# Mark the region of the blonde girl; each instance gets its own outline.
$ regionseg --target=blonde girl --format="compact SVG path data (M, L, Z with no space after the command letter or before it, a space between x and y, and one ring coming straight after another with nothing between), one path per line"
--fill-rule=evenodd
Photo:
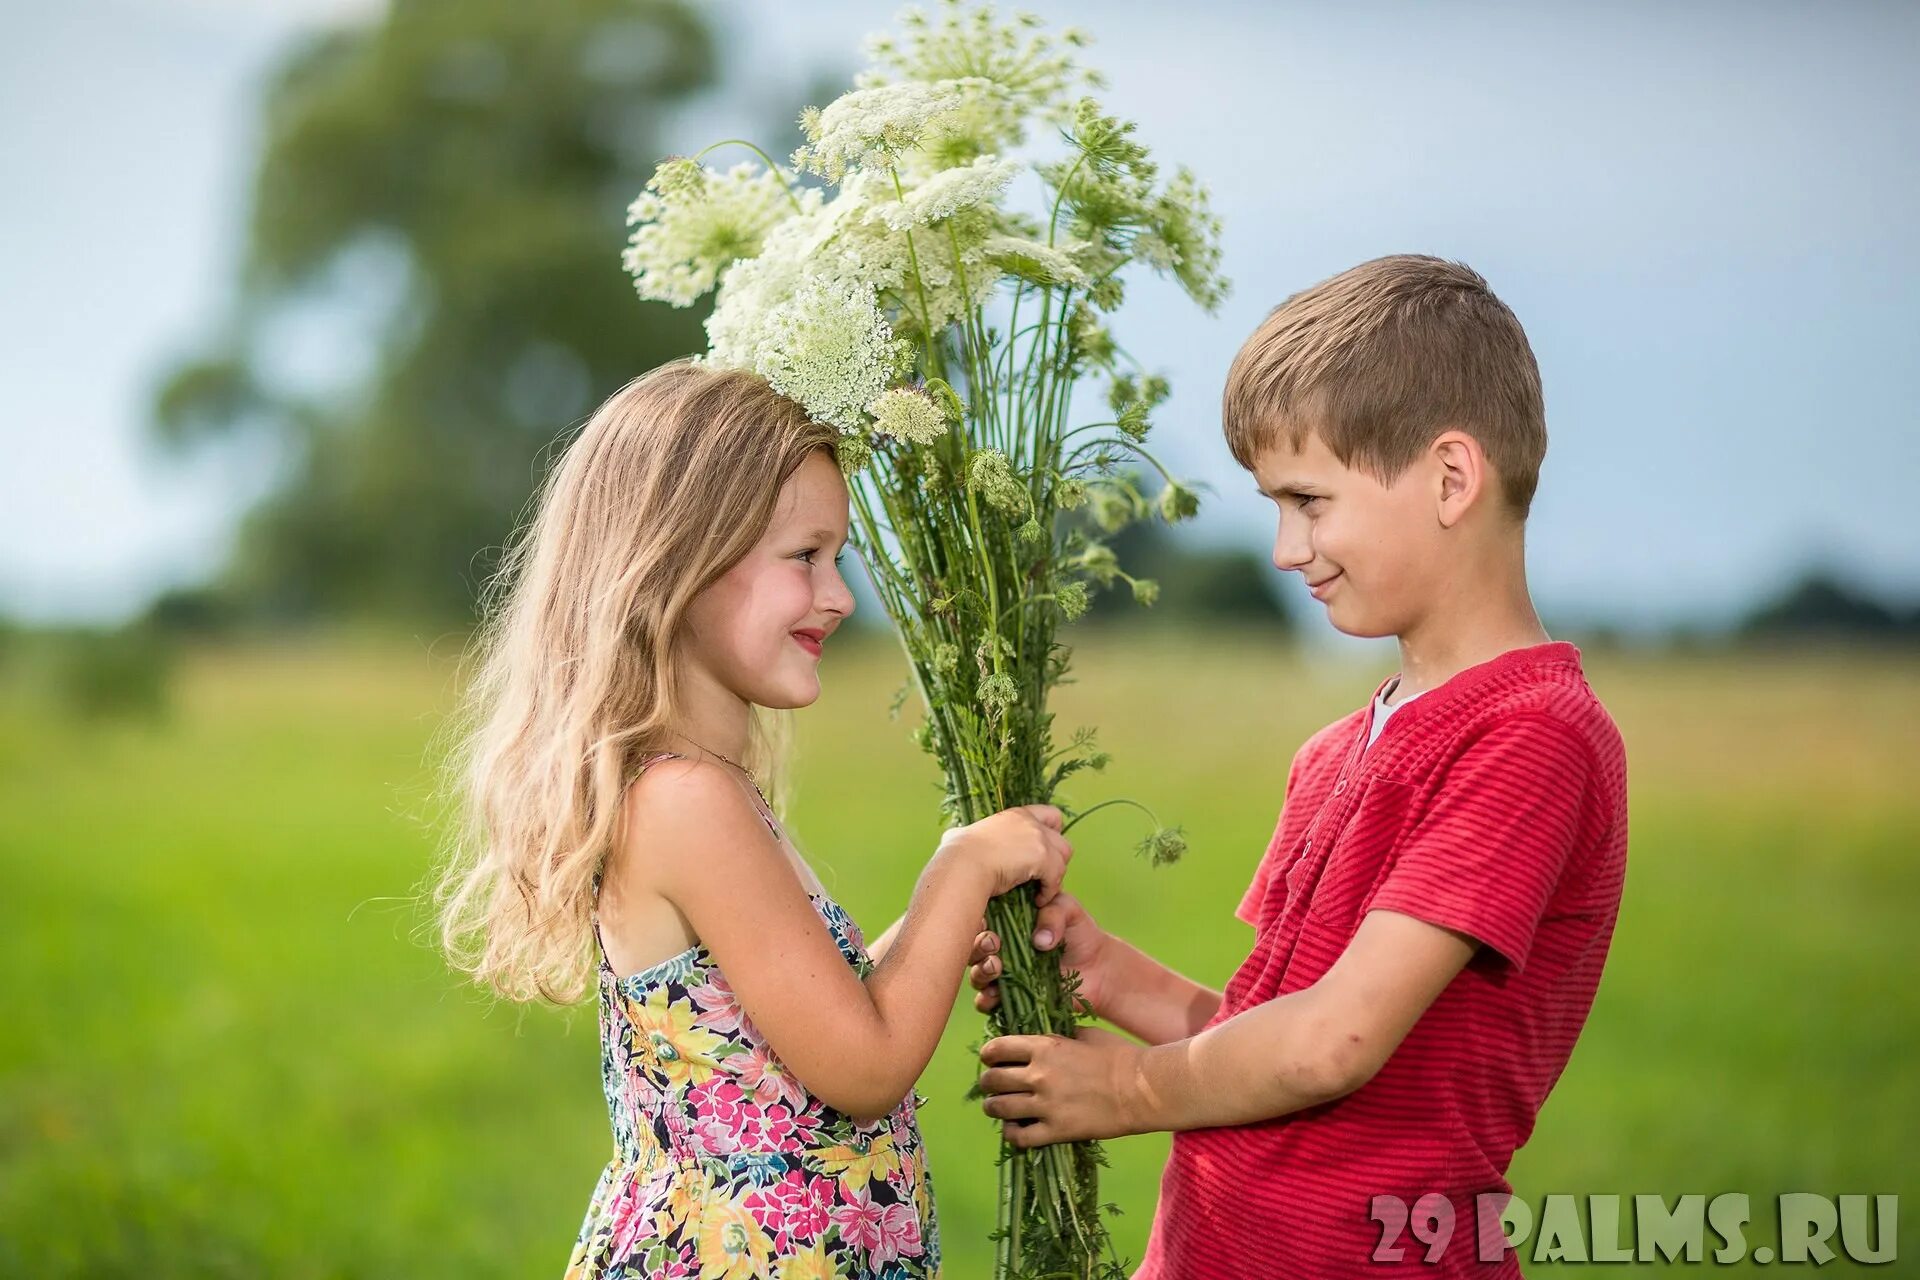
M818 698L820 655L855 605L839 567L850 515L834 435L753 375L680 361L635 379L598 409L547 479L536 518L509 554L475 678L459 771L468 818L440 891L444 940L459 966L510 999L571 1001L595 987L614 1154L595 1187L566 1277L887 1278L937 1276L940 1242L912 1087L932 1055L980 934L989 897L1038 879L1042 901L1055 897L1070 854L1057 809L1028 805L948 832L926 862L903 917L870 945L797 851L759 785L778 768L778 747L755 710L804 707Z

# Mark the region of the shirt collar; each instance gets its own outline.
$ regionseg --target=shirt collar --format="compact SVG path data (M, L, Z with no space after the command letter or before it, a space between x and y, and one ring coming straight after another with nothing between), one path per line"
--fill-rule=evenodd
M1580 664L1581 654L1577 646L1570 641L1551 641L1505 651L1492 658L1461 670L1439 685L1389 709L1398 720L1403 714L1410 721L1432 714L1436 708L1473 691L1505 674L1535 666L1563 663ZM1399 673L1390 673L1378 683L1373 697L1376 702Z

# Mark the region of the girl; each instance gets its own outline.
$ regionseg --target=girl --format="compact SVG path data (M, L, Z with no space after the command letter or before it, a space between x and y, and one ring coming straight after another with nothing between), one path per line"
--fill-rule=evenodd
M1043 902L1056 895L1070 851L1052 806L1014 808L946 834L921 874L904 916L869 946L790 841L760 787L778 755L754 708L800 708L818 698L821 650L855 605L838 568L850 512L835 435L751 374L675 362L633 381L595 413L547 482L538 514L501 574L508 593L490 620L461 770L469 818L441 890L444 939L459 965L509 998L569 1001L597 983L604 1086L615 1140L566 1271L567 1278L935 1277L940 1248L912 1086L931 1057L982 929L988 898L1037 878Z

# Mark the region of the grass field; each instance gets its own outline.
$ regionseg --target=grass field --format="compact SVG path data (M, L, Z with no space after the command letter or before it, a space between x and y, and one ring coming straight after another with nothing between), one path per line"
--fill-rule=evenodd
M430 944L415 894L432 858L427 745L452 692L453 665L424 642L338 641L194 653L180 671L169 718L157 724L78 725L16 690L0 703L0 1178L0 1275L27 1277L557 1277L608 1143L591 1012L496 1007L451 978ZM1605 984L1573 1061L1512 1173L1519 1194L1748 1191L1760 1221L1779 1192L1895 1192L1919 1206L1920 962L1920 668L1909 659L1831 655L1643 657L1589 653L1587 674L1625 732L1633 793L1628 893ZM1210 985L1223 985L1251 939L1230 913L1269 834L1292 752L1310 731L1359 704L1392 662L1311 665L1248 639L1144 634L1087 642L1059 704L1061 728L1093 722L1116 761L1070 797L1134 796L1188 829L1188 860L1156 872L1134 861L1128 811L1108 810L1076 831L1075 887L1104 923ZM885 712L902 667L885 641L850 643L827 654L827 697L801 717L795 830L822 876L872 935L896 914L938 833L932 767ZM985 1275L995 1128L962 1099L981 1020L963 1004L921 1087L933 1100L923 1115L952 1278ZM1143 1247L1166 1139L1116 1142L1105 1191L1127 1209L1117 1236L1132 1257ZM1920 1273L1903 1260L1876 1274Z

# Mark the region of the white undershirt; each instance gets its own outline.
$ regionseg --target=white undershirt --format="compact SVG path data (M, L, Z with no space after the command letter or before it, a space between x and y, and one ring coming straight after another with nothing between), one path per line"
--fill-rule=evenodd
M1372 702L1371 721L1367 743L1369 748L1384 728L1387 721L1393 713L1422 694L1409 695L1393 705L1388 705L1385 700L1398 686L1400 677L1396 676L1391 684L1381 691Z

